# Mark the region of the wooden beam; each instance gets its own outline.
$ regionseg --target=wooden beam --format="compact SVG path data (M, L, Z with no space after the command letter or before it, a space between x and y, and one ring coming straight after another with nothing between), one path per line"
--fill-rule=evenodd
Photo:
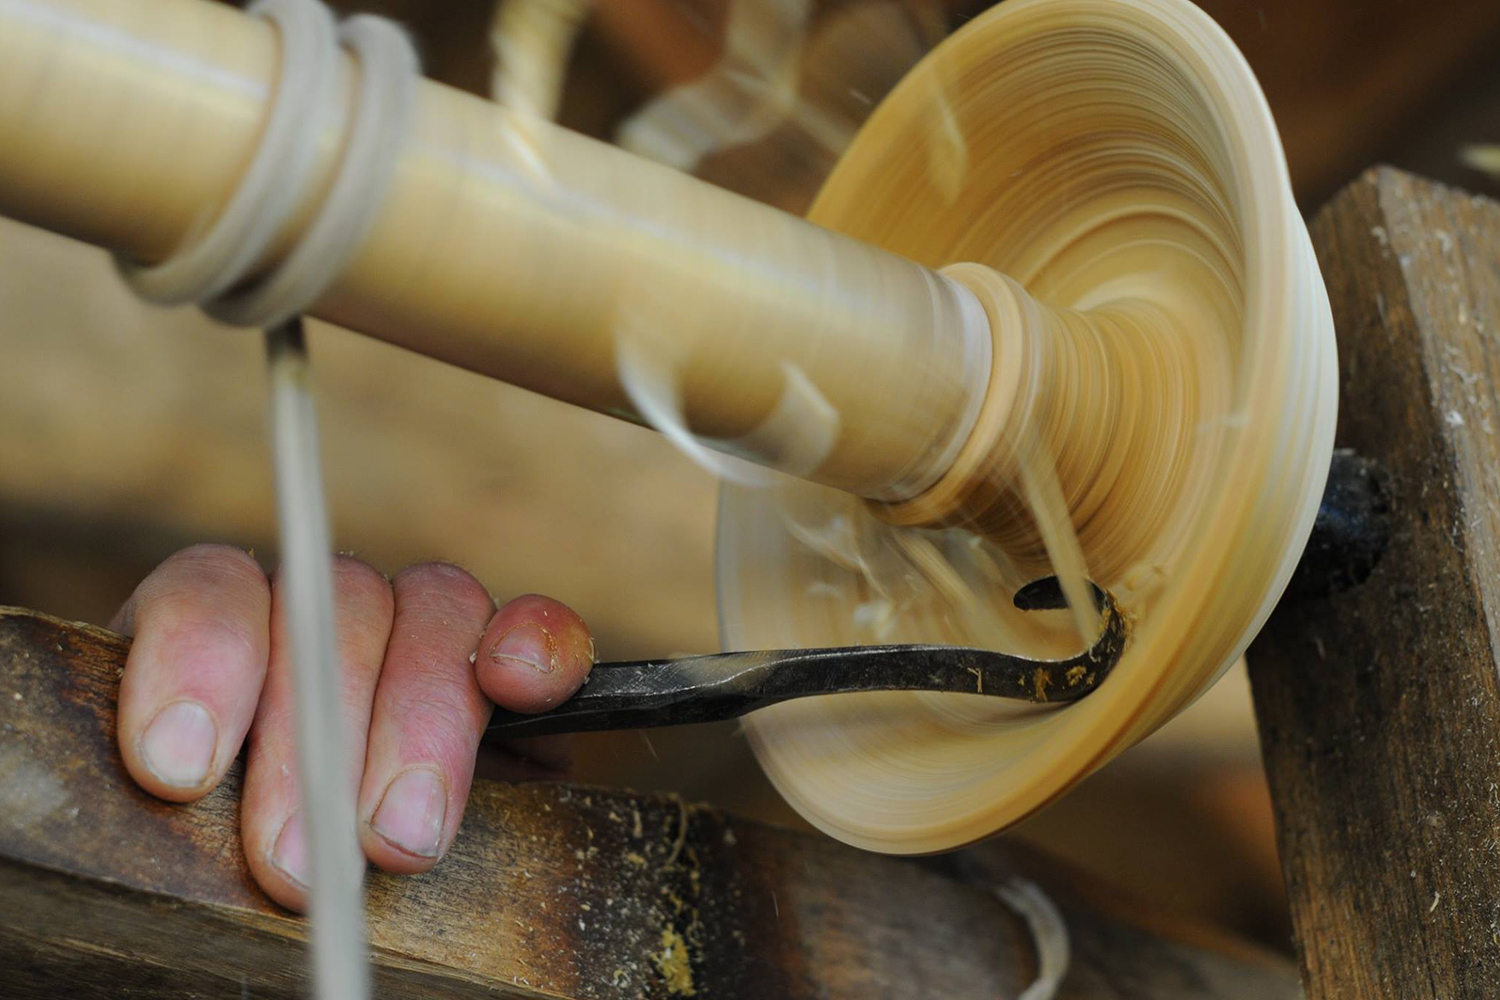
M1063 912L1074 955L1061 997L1077 1000L1289 1000L1299 993L1290 963L1196 928L1182 928L1013 846L1004 844L941 859L905 860L866 854L826 840L746 822L672 798L565 785L478 782L452 854L430 875L400 878L372 872L367 882L377 987L382 997L619 998L886 998L1014 996L1030 982L1037 964L1030 929L993 891L1018 874L1041 885ZM304 995L304 922L277 908L255 887L244 864L238 832L239 766L215 793L187 808L155 800L132 785L116 753L113 704L128 642L102 630L11 609L0 613L0 994L9 997L71 997L248 995L291 998Z
M1389 547L1367 581L1344 593L1284 602L1250 652L1251 676L1305 982L1310 1000L1382 997L1492 1000L1500 990L1500 443L1500 206L1386 168L1364 174L1317 215L1312 229L1339 333L1342 383L1339 442L1384 467L1391 520Z

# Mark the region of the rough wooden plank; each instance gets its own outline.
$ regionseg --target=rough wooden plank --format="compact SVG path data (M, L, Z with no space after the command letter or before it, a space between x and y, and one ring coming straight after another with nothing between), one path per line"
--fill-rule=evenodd
M1074 963L1061 996L1073 1000L1274 1000L1298 995L1290 964L1246 948L1143 918L1132 903L1111 902L1048 863L1006 846L934 861L890 859L857 852L832 842L737 820L675 799L564 785L509 785L478 781L453 852L433 874L409 879L372 874L367 882L377 981L381 997L755 998L1012 997L1030 981L1036 964L1029 929L993 895L993 886L1019 873L1040 883L1060 904L1074 943ZM100 996L303 995L303 923L272 904L249 880L237 833L238 770L204 802L187 808L156 801L132 786L114 749L113 705L127 642L109 633L28 612L0 612L0 993L7 997Z
M1342 388L1339 442L1384 466L1392 520L1390 546L1368 580L1347 593L1282 604L1250 654L1251 674L1306 987L1311 1000L1382 997L1490 1000L1500 994L1500 683L1500 394L1500 206L1388 169L1365 174L1316 216L1313 233L1339 333Z

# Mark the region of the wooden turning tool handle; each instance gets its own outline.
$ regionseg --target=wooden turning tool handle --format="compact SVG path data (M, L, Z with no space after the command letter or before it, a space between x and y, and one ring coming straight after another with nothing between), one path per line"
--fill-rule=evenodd
M623 347L646 363L690 432L715 439L741 456L873 499L902 502L936 482L967 439L988 381L990 343L984 314L969 292L931 269L587 138L431 81L421 82L414 130L400 153L393 185L364 247L312 312L320 318L565 401L630 419L640 419L618 374ZM146 261L158 261L194 236L227 199L253 153L271 97L280 49L272 24L204 0L0 0L0 213ZM811 455L779 430L797 405L824 418L826 440ZM340 154L342 120L328 129L311 190L322 190ZM267 256L284 255L316 207L312 194ZM358 83L358 67L345 53L340 84L346 105Z

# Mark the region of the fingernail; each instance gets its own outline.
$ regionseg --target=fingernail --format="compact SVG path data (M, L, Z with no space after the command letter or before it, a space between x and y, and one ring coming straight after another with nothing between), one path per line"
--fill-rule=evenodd
M208 711L196 701L183 700L171 703L160 710L142 735L139 746L142 759L154 775L165 784L182 788L193 788L201 785L207 780L215 751L217 735L216 725Z
M409 854L421 857L437 857L446 808L446 789L444 781L438 773L426 768L414 768L403 772L390 782L371 821L372 828L395 847Z
M514 662L543 673L551 673L557 667L556 643L551 634L535 622L524 622L514 626L502 635L492 646L488 656L497 663Z
M308 885L308 857L301 812L299 809L286 820L274 844L271 857L272 864L289 879L304 888Z

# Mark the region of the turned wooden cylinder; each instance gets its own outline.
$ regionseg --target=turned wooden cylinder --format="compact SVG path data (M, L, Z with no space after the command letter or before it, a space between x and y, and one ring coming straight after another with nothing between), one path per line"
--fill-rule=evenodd
M646 382L664 390L684 427L728 452L872 499L899 501L919 495L947 469L970 434L989 379L990 339L983 312L971 292L925 267L582 136L431 81L420 83L414 129L400 154L390 192L361 251L312 311L320 318L571 403L630 419L641 419L620 375L622 345L649 367ZM280 45L272 24L203 0L0 0L0 213L148 262L156 262L193 237L225 202L252 155L271 98ZM341 134L331 126L308 198L268 256L284 255L308 219L341 151ZM823 428L815 447L783 429L812 415ZM345 53L341 97L347 105L359 71Z

